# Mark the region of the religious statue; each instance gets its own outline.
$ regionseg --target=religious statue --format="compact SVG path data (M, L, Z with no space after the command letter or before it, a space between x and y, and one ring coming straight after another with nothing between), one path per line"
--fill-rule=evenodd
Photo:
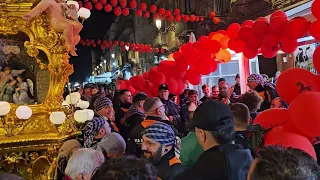
M1 91L0 96L0 101L6 101L12 103L13 103L13 95L15 92L17 82L16 80L12 80L4 86Z
M41 0L39 4L35 7L28 13L24 15L24 19L28 21L44 11L46 11L48 14L50 18L50 24L52 29L59 32L63 32L63 34L68 52L73 56L77 56L75 46L79 43L80 39L80 38L79 34L82 28L82 24L77 20L78 16L77 15L77 10L75 6L73 5L68 5L61 0Z
M14 78L12 78L20 74L21 74L26 70L22 69L24 70L13 70L9 67L5 67L3 72L0 72L0 93L2 93L2 89L6 84L9 80L14 80Z
M18 87L16 88L16 92L13 96L13 100L15 104L22 105L31 103L33 101L29 96L28 92L30 91L30 92L33 96L33 83L29 78L26 83L24 80L24 77L20 75L18 75L17 78L18 83Z

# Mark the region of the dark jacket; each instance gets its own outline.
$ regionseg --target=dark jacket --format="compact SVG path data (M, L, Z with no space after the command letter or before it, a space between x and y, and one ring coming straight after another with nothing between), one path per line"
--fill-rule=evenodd
M211 97L204 96L199 100L202 102L204 102L211 99Z
M134 105L132 105L125 114L123 118L125 124L123 128L122 135L124 138L125 140L128 136L128 135L133 128L137 125L141 123L145 118L145 116L143 112L138 111Z
M142 137L141 135L142 131L152 124L157 122L160 121L169 125L172 126L172 124L170 121L164 120L158 117L154 117L148 116L147 118L140 123L135 126L130 132L128 135L127 142L127 146L126 151L128 154L132 154L137 156L140 157L142 152L141 149L142 141ZM176 130L172 127L176 133L177 133L177 130Z
M277 93L275 88L270 88L272 87L266 86L258 85L255 89L263 100L263 102L262 102L260 107L259 112L261 112L265 110L270 109L270 106L273 99L277 97Z
M155 165L156 168L158 172L158 177L162 180L170 180L177 175L183 172L184 170L183 166L181 163L181 162L175 155L174 148L167 153L167 154L162 157L159 163Z
M260 113L256 112L250 112L250 116L252 120L251 123L253 123L255 119L258 115Z
M245 180L251 164L253 159L250 153L250 149L243 149L242 145L228 144L223 144L225 145L220 145L213 147L202 154L199 158L194 167L188 170L174 178L176 180Z
M161 99L161 100L164 105L165 110L165 114L168 116L173 116L173 120L174 128L178 130L181 133L185 132L184 131L184 125L181 119L180 113L180 109L179 106L172 101L170 100L165 100Z
M239 85L238 83L234 85L234 91L233 92L237 95L241 95L241 90L240 83Z

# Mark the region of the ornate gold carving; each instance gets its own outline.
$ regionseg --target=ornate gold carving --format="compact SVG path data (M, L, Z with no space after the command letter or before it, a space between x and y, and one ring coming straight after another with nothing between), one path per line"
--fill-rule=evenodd
M15 112L17 105L11 103L11 111L0 123L0 167L7 171L17 173L29 179L52 179L55 168L55 159L57 150L66 139L79 135L79 133L74 125L74 121L69 111L66 121L59 128L52 124L49 119L50 112L57 111L67 111L61 108L62 96L65 84L68 80L68 76L73 72L73 66L68 63L69 56L64 45L64 39L62 35L51 29L49 25L49 20L47 14L41 14L28 23L28 22L22 19L23 15L31 9L33 1L24 0L20 1L16 0L0 0L0 35L14 35L22 32L28 35L29 40L23 44L27 50L28 55L36 59L40 69L47 68L50 74L50 83L48 93L46 99L42 104L34 105L29 105L34 113L29 120L20 120L15 116ZM38 56L41 50L48 56L48 64L43 63ZM2 127L3 123L7 125L6 129Z

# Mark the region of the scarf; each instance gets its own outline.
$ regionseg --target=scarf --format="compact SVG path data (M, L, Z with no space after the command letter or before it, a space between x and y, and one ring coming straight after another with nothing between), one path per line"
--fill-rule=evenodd
M123 118L124 122L130 117L136 114L143 116L144 116L146 115L142 112L136 109L137 108L133 105L131 105L128 110L128 112L126 112Z
M273 84L266 81L265 80L262 75L258 74L251 74L248 78L248 80L247 78L248 83L253 82L255 82L259 84L263 87L267 87L266 86L271 88L274 89L274 88Z

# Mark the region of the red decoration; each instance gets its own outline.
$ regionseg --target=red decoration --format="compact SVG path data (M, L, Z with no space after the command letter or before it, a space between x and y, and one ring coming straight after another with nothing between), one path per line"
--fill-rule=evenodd
M303 92L306 91L316 91L316 92L320 91L320 88L317 81L316 77L317 76L305 69L297 68L292 68L283 72L279 77L276 84L276 88L278 93L282 99L288 103L290 103ZM304 87L305 89L302 88Z
M137 11L136 9L136 15L137 17L141 17L142 16L142 12L139 8Z
M148 77L151 82L158 87L159 87L160 84L164 84L166 79L164 74L156 71L150 71Z
M163 53L165 52L165 49L161 48L160 52Z
M290 147L293 148L302 150L307 153L316 160L317 159L315 151L312 145L309 140L305 137L300 135L288 132L286 132L282 130L284 128L280 127L276 127L278 128L275 128L266 135L264 140L264 146L268 146L269 145L274 146L279 145L286 148Z
M99 2L94 6L99 12L103 7L102 4Z
M254 121L253 125L254 124L260 124L264 129L268 129L277 126L281 126L287 121L289 121L289 112L287 109L281 108L276 108L274 109L269 109L258 114L258 115Z
M209 14L210 18L214 18L216 15L216 13L214 12L210 12L210 16Z
M99 45L101 44L101 40L99 38L97 41L98 46Z
M159 8L158 11L159 15L164 15L166 10L163 8Z
M204 21L204 17L200 17L199 19L201 23L202 22Z
M94 43L91 45L94 47L96 47L96 44Z
M248 49L245 45L243 52L243 54L246 58L251 59L257 56L258 52L258 50L254 50Z
M158 53L159 53L159 48L155 48L155 52Z
M320 10L320 4L319 0L315 0L312 4L311 9L312 13L314 16L315 17L318 19L320 19L320 13L319 8Z
M186 78L189 82L190 83L193 85L198 85L200 83L201 79L201 75L197 72L191 69L190 69L188 70L187 70L186 74Z
M256 50L261 47L262 41L262 39L258 38L259 37L253 35L253 36L250 37L250 39L247 39L246 42L247 47L252 50Z
M150 16L150 12L146 12L148 11L144 12L144 16L145 18L149 18Z
M116 8L115 6L114 13L116 16L120 16L122 12L121 8L118 6Z
M173 78L167 78L165 83L168 87L170 93L172 94L176 94L177 90L178 90L178 86L177 81Z
M114 44L116 46L119 44L118 41L114 41L113 45Z
M157 6L155 5L151 5L150 8L150 12L155 13L157 9Z
M305 92L300 95L291 102L289 108L290 119L295 127L302 132L311 137L318 137L320 134L319 127L320 129L320 123L319 119L320 117L318 111L318 110L320 103L320 93L318 92Z
M112 10L112 6L110 4L106 4L104 7L104 10L107 12L111 12Z
M99 46L101 47L101 50L105 50L105 46L103 45Z
M230 39L226 36L222 38L219 42L221 46L222 49L227 49L228 48L228 44Z
M130 43L128 42L125 43L126 46L130 46Z
M117 5L117 0L110 0L110 4L114 7L118 6Z
M129 9L128 8L124 8L123 10L122 8L122 15L124 16L128 16L129 14Z
M163 20L167 19L166 18L166 16L165 15L161 15L160 19Z
M153 14L153 19L157 20L158 18L159 20L159 15L160 14L157 13Z
M120 46L124 46L125 43L122 41L120 42Z
M180 15L176 15L175 17L175 21L178 22L182 21L181 20L181 16Z
M140 10L145 11L146 11L147 7L146 3L142 2L141 4L140 2Z
M120 0L119 2L122 8L125 8L127 5L127 0Z
M78 1L79 8L83 7L83 6L82 2Z
M180 14L180 10L178 8L174 10L174 15L179 15Z
M237 53L243 52L246 45L244 42L239 39L232 39L230 40L229 41L228 45L229 49L230 49L236 52Z
M310 27L309 31L312 36L317 40L319 41L320 39L320 30L319 32L320 26L320 20L317 20L313 22Z
M139 91L143 91L145 86L144 87L144 83L143 82L145 81L143 77L144 76L138 75L136 76L134 76L130 78L130 81L132 85L132 87Z
M213 23L216 24L218 24L220 22L220 18L216 17L213 18Z
M184 22L188 22L190 20L189 16L185 15L183 19L184 19Z
M103 6L104 5L107 3L107 0L100 0L100 2Z
M268 47L264 45L261 46L261 51L262 55L266 58L272 58L276 56L278 52L279 48L279 47L278 45L274 47Z
M170 10L165 10L165 16L167 16L167 17L173 14L171 12Z
M258 18L254 24L253 23L252 29L255 36L262 37L268 33L269 29L269 23L268 19L264 17L259 17L261 18Z
M284 52L289 54L294 52L297 48L298 47L298 43L297 40L291 39L283 38L280 43L281 50Z
M270 33L266 34L263 38L263 44L268 47L270 48L274 47L278 45L280 40L280 37L274 34Z
M86 8L90 10L92 10L92 3L90 2L86 2L84 6L84 8Z
M317 47L313 54L313 63L315 68L319 73L320 71L320 47Z
M277 11L273 12L270 17L270 21L271 20L277 17L282 17L287 18L287 15L285 14L286 13L280 10Z
M130 5L131 8L134 9L137 7L137 3L136 0L131 0Z
M190 21L193 22L196 20L196 16L193 14L191 14L190 17Z
M176 95L181 95L184 91L185 87L185 83L184 82L182 79L178 79L176 80L177 82L178 88L176 92Z
M305 36L309 29L310 25L310 23L303 17L296 17L289 21L287 25L285 26L284 33L285 36L290 39L298 39Z
M238 23L232 23L228 28L226 32L226 35L231 39L237 39L238 37L238 33L241 27Z
M174 18L171 14L169 17L168 15L168 21L171 22L175 19Z
M286 15L285 17L283 16L279 16L272 18L270 21L270 30L274 33L278 35L280 35L283 33L283 29L284 31L286 24L287 26L288 21Z
M110 40L109 39L108 43L111 47L112 46L113 42Z
M93 3L97 3L99 1L97 0L92 0Z

